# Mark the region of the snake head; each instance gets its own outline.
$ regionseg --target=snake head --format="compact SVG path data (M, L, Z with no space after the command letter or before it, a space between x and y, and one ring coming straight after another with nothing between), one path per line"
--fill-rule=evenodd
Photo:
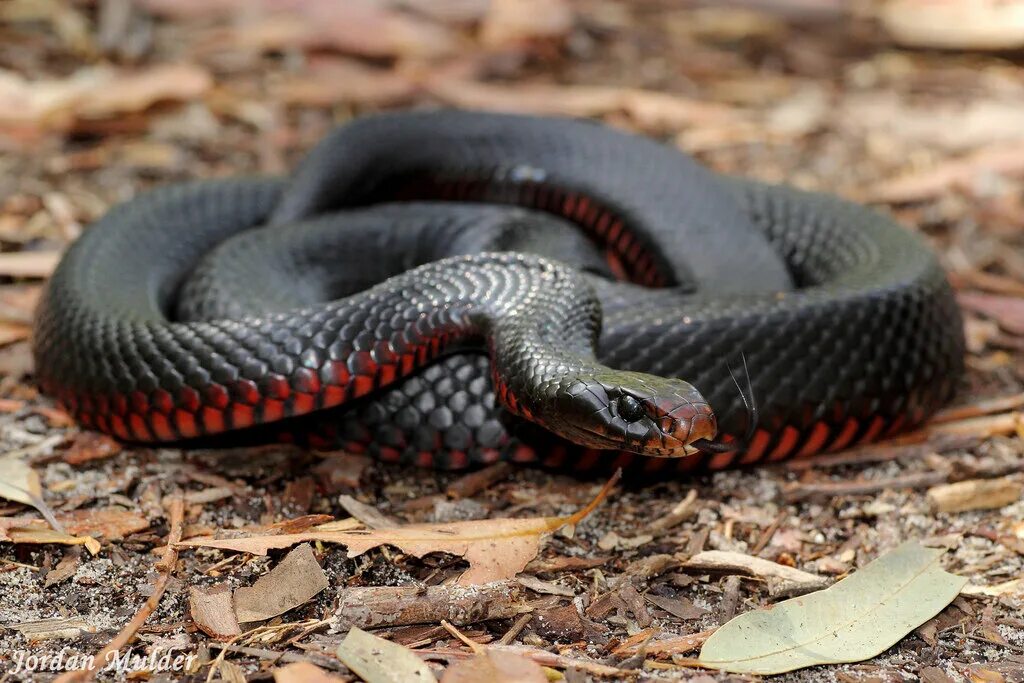
M690 444L701 439L713 439L717 432L716 418L709 404L695 387L682 380L624 371L611 371L574 379L557 392L555 413L559 415L557 423L548 426L568 439L585 446L602 449L618 449L655 457L679 457L695 453L697 449Z

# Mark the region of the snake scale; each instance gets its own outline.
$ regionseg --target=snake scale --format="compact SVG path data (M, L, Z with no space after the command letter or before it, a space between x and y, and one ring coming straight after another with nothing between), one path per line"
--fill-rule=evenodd
M653 472L771 461L849 447L918 425L953 395L963 368L963 335L958 309L943 270L923 240L875 211L831 196L715 174L679 151L651 140L584 121L457 111L376 114L344 125L313 149L290 177L210 180L159 188L114 208L67 251L41 300L33 339L38 381L84 425L135 442L168 442L240 432L374 455L388 461L452 469L506 459L575 469L628 464Z

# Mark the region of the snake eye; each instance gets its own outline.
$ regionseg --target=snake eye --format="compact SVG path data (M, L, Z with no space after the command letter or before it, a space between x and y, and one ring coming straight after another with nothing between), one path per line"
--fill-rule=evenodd
M628 422L635 422L645 416L646 413L642 405L633 397L629 395L621 395L617 401L617 411L620 416Z

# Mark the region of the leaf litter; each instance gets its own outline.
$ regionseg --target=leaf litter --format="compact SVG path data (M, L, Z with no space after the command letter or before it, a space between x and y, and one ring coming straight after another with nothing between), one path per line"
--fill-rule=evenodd
M967 579L944 572L938 565L944 551L926 548L913 541L908 541L828 589L775 604L770 608L740 615L717 630L703 645L699 659L701 665L737 673L775 674L815 665L862 661L881 653L948 605L967 583Z
M373 530L349 530L337 531L314 528L300 533L221 539L193 539L183 542L181 546L214 548L259 554L309 541L339 544L348 547L348 557L355 557L383 545L392 545L409 554L421 557L430 553L444 552L463 557L471 566L457 579L460 585L482 584L509 578L521 571L538 553L541 535L581 522L602 502L618 479L616 475L607 482L595 498L585 507L570 516L515 519L489 519L438 525L407 525L402 527Z

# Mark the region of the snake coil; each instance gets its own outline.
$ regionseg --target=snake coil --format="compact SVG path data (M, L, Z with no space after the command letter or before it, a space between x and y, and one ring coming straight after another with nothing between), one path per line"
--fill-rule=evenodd
M664 457L638 459L644 469L721 467L838 449L917 425L952 396L962 370L964 345L958 309L942 269L922 240L875 211L829 196L716 175L675 149L583 121L444 111L381 115L358 120L336 131L310 153L291 178L204 181L158 189L114 208L66 252L41 301L34 338L38 380L84 425L133 441L169 441L258 429L407 463L454 468L505 458L585 469L601 464L624 464L633 452ZM753 425L729 376L729 364L743 355L760 411ZM733 452L697 452L701 444L733 442L746 432L752 436Z

